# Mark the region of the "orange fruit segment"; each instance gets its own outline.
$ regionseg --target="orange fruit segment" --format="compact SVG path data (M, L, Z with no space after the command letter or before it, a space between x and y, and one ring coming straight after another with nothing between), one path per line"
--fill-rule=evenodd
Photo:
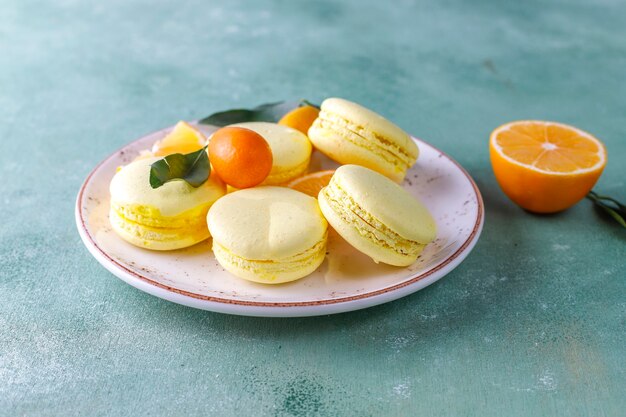
M554 122L536 121L517 121L500 126L492 132L490 139L490 157L495 176L500 186L508 197L523 208L533 212L544 213L557 212L568 208L584 198L596 182L603 171L607 158L605 148L601 141L590 134L574 127Z
M316 198L323 187L327 186L331 178L335 171L333 170L324 170L315 172L302 176L291 181L286 186L295 190Z
M176 153L186 154L197 151L206 145L206 137L198 130L186 122L180 120L176 125L171 132L162 139L153 145L152 152L155 156L165 156Z
M279 120L278 124L284 125L298 130L308 136L308 130L318 116L320 111L317 107L306 105L292 110L286 114Z
M211 165L219 177L228 185L237 189L248 188L258 185L266 179L272 169L273 157L271 149L267 141L258 133L249 129L238 127L224 127L214 132L210 138L208 149Z

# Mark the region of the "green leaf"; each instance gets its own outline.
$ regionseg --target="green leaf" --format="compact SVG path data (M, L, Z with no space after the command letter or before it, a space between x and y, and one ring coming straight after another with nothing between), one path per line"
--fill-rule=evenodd
M608 214L622 226L626 229L626 206L622 204L615 199L607 196L603 196L598 194L591 190L587 196L597 207L599 207L603 210Z
M210 165L208 156L206 146L199 150L188 154L182 154L178 153L169 155L155 162L151 165L150 178L150 184L153 189L158 188L170 181L179 179L185 181L195 188L200 186L207 181L210 175Z
M221 127L236 123L260 121L277 123L283 115L298 107L309 105L320 108L306 100L299 101L285 101L263 104L252 109L235 109L218 112L210 115L200 120L199 123L202 124L212 125Z
M320 105L316 104L313 103L305 99L302 99L300 102L298 107L309 106L317 108L319 111L320 109Z

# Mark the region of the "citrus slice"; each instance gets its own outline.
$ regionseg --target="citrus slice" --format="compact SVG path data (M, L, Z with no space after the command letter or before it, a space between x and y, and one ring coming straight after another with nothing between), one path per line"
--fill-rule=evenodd
M162 139L153 145L152 152L155 156L164 156L176 153L187 154L198 150L205 146L207 141L205 136L198 130L184 121L179 121L171 132Z
M606 163L606 151L603 143L590 134L574 127L554 122L536 121L518 121L503 125L494 130L490 137L490 157L495 176L504 193L512 200L523 208L533 212L546 213L561 211L577 203L589 192L600 176Z
M325 170L311 173L300 177L293 180L286 185L288 187L306 194L313 197L317 198L318 195L321 189L328 185L329 182L335 171L333 170Z
M308 131L316 118L318 117L320 110L314 106L306 105L305 106L299 107L292 110L286 114L279 120L278 124L288 126L300 131L306 135L308 135Z

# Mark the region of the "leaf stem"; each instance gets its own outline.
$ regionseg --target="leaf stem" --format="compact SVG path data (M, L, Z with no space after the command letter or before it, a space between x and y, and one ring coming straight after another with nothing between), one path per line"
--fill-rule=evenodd
M626 206L621 203L612 197L600 195L593 191L590 191L587 196L594 204L604 210L608 214L623 227L626 228Z
M301 107L304 106L309 106L317 108L318 110L320 109L320 105L313 103L305 99L301 99L299 106Z

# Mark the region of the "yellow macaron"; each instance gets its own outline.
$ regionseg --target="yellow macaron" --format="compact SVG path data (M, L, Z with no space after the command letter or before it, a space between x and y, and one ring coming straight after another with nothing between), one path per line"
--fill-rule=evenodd
M132 162L117 172L110 183L110 193L111 199L109 216L111 225L116 233L125 240L134 245L152 250L172 250L190 246L206 239L210 236L206 222L206 215L210 206L226 192L226 188L217 175L211 175L205 183L195 189L182 179L168 182L156 189L152 188L149 181L151 165L161 158L151 157Z
M315 147L332 159L342 164L355 164L364 166L374 170L388 177L397 182L401 182L404 178L408 169L415 163L419 153L418 147L409 135L396 125L374 112L353 102L338 98L328 98L322 103L319 115L308 131L308 136Z
M436 224L429 212L421 203L396 183L384 176L365 167L354 165L343 165L337 169L328 186L322 189L318 196L319 205L325 217L333 228L349 243L360 251L371 257L375 261L397 266L408 266L414 262L427 244L436 238Z
M310 160L312 150L312 146L306 135L299 131L290 127L274 123L264 122L247 122L231 125L252 130L261 135L269 144L272 152L273 160L272 168L269 175L262 184L265 185L275 185L285 183L301 175L307 170Z
M213 240L213 250L217 260L226 270L239 277L252 281L267 284L278 284L299 279L313 272L323 261L325 257L327 238L327 222L322 215L316 199L299 192L283 187L263 186L236 191L227 195L216 202L208 212L207 221Z

